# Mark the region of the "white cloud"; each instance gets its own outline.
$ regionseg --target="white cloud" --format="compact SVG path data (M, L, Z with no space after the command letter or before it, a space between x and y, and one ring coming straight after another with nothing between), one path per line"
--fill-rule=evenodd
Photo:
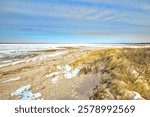
M0 16L0 24L2 20L9 24L10 23L15 25L17 29L27 29L27 33L30 30L34 32L55 32L60 34L60 32L68 33L72 32L73 33L78 31L82 33L91 32L103 32L110 33L110 32L114 33L118 32L119 33L130 33L135 34L139 33L144 34L144 33L149 34L150 20L150 0L94 0L70 0L67 4L62 3L52 2L36 2L32 0L25 1L13 0L7 0L0 3L0 13L6 14ZM74 4L69 4L70 1L74 1ZM45 26L39 28L38 25ZM24 28L23 25L29 26ZM9 29L11 32L16 31ZM32 25L35 25L34 29ZM39 30L37 29L42 29L43 31ZM53 19L57 19L56 21Z
M71 18L78 19L91 20L95 20L99 19L100 20L106 17L108 17L112 15L112 11L108 9L104 9L100 8L99 9L95 8L91 8L82 6L73 6L58 4L41 4L43 5L37 4L36 5L28 4L16 3L18 4L11 3L13 4L9 4L7 7L3 8L3 11L7 13L15 13L29 16L48 17L52 16L53 17Z

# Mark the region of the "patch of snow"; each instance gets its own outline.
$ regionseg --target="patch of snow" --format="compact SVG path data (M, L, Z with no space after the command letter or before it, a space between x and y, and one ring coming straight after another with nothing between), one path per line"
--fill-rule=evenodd
M24 62L23 59L22 61L18 61L10 63L0 65L0 68L12 65L14 65Z
M5 67L11 65L9 64L2 64L1 66L0 64L0 68Z
M69 72L69 70L70 72L72 68L70 68L72 67L67 64L65 67L65 70Z
M37 92L38 93L32 94L32 98L30 99L36 99L40 97L41 97L41 93Z
M20 60L22 61L17 61L10 63L0 65L0 68L5 67L12 65L14 65L25 62L24 60Z
M66 52L59 52L52 54L46 56L49 57L53 57L61 55L65 53Z
M47 75L45 76L48 77L54 77L51 79L52 83L56 83L58 80L62 79L62 75L65 76L63 78L70 79L75 78L79 72L81 70L77 68L74 69L70 66L67 64L65 66L61 66L59 65L58 64L57 69L61 70L58 72L54 72Z
M133 92L134 94L133 100L135 100L142 99L141 95L139 93L135 92Z
M32 60L33 62L37 60L39 58L33 58Z
M54 72L52 73L51 73L45 76L48 77L52 77L61 73L57 72Z
M76 68L76 69L71 71L64 74L64 77L68 79L72 79L72 78L76 77L80 70Z
M76 69L72 71L72 73L75 77L79 72L80 70L77 68Z
M34 100L40 97L41 97L41 93L37 93L33 94L31 90L30 91L31 85L29 84L25 86L23 86L20 88L16 90L16 91L11 94L12 98L14 96L19 96L21 100Z
M15 65L20 63L24 61L17 61L15 62L14 62L10 65Z
M60 52L56 53L47 55L43 55L39 57L33 58L26 60L26 63L33 62L39 60L43 60L48 59L48 58L57 56L65 53L66 52Z
M23 86L15 91L15 92L11 94L11 96L20 95L24 93L22 92L29 90L31 86L29 83L28 85L24 86Z
M17 78L12 78L3 82L4 83L5 83L18 80L22 77L15 77Z
M62 70L62 68L59 64L57 67L57 69Z
M33 60L29 59L25 61L27 62L25 63L28 63Z
M65 76L64 77L68 79L71 79L73 77L71 73L67 73L63 75Z
M41 60L45 57L40 57L39 60Z
M58 77L56 77L52 79L51 80L54 85L58 80Z
M68 65L65 66L64 76L65 78L70 79L76 77L80 70L78 68L74 69L70 66Z
M3 61L3 63L9 63L13 61L11 60L5 60L7 61Z

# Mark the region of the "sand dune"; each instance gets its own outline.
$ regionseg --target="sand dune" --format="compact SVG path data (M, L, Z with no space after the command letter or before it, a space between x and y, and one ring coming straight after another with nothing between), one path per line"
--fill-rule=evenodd
M105 46L91 44L89 45L56 45L52 48L37 50L32 51L32 54L36 53L36 56L32 56L29 54L28 58L23 58L16 61L0 64L0 99L4 99L4 100L8 99L12 100L17 99L28 99L26 100L43 99L45 100L54 99L110 99L128 99L127 95L131 95L134 99L144 99L143 94L140 94L140 91L128 88L126 95L122 93L122 98L118 98L120 95L112 93L109 88L107 83L115 83L115 81L107 81L112 78L112 73L114 70L108 72L108 66L112 66L113 62L108 64L109 59L112 60L111 56L117 56L116 52L120 52L122 48L132 48L132 46L137 49L139 45L133 46L127 45L123 46L119 45L118 49L109 49L113 47L117 48L117 46L113 45L109 46L103 45ZM93 64L99 61L100 54L103 54L103 52L109 52L109 57L105 55L103 59L103 63ZM119 86L115 84L116 90ZM143 47L149 48L149 45ZM147 84L149 89L150 84ZM137 74L134 71L133 74ZM97 93L99 96L96 97ZM53 50L55 46L55 51ZM98 97L101 95L103 97ZM97 65L97 67L95 66L92 65ZM114 68L118 69L119 67ZM148 91L145 93L149 93ZM106 85L108 88L107 90ZM97 71L100 70L100 72ZM120 82L122 81L117 81ZM126 86L126 81L125 84ZM145 98L148 99L150 98ZM106 97L107 94L107 98Z

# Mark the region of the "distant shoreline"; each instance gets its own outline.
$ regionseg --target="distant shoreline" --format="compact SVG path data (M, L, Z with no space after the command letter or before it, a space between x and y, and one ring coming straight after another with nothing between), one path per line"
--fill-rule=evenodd
M147 42L143 43L0 43L1 44L71 44L69 45L76 44L150 44L150 42Z

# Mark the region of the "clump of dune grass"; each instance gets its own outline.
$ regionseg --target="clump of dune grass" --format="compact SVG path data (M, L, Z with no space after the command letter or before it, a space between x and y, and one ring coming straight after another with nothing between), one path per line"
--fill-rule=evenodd
M97 75L101 80L101 82L93 89L93 93L90 97L90 99L134 99L134 92L137 92L142 97L139 99L150 99L150 62L149 64L150 58L150 48L133 48L115 49L111 48L109 49L103 49L90 52L89 54L76 61L74 61L73 65L82 65L81 73L86 75L87 74L97 74Z

